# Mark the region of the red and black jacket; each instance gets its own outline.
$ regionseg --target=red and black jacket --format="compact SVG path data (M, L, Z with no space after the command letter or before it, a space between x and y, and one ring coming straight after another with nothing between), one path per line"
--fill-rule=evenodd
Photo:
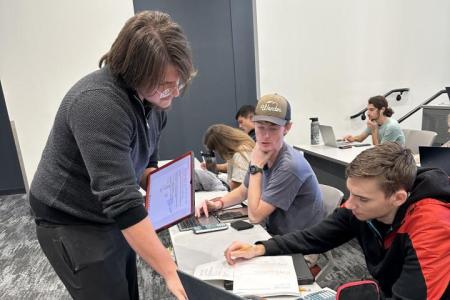
M319 224L307 230L295 232L281 236L277 236L267 241L261 242L266 247L266 255L272 255L292 253L323 253L356 237L364 253L369 272L378 282L385 297L395 299L450 299L450 184L448 176L442 171L438 169L420 169L411 192L407 200L398 210L392 225L388 225L375 221L363 222L356 219L348 208L339 208L330 216Z

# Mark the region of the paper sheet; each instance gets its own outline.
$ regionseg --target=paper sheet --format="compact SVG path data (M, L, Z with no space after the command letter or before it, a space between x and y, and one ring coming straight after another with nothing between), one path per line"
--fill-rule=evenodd
M215 261L197 266L194 272L194 276L203 280L233 280L233 268L224 260Z
M250 295L266 296L283 295L287 295L300 296L299 292L296 273L291 256L268 256L264 257L259 257L246 261L240 262L235 265L234 275L233 292L241 296Z
M285 295L300 296L295 270L291 256L264 256L245 261L239 262L233 266L229 266L225 260L219 260L197 266L194 272L194 276L203 280L233 280L233 293L243 296L250 295L266 296Z

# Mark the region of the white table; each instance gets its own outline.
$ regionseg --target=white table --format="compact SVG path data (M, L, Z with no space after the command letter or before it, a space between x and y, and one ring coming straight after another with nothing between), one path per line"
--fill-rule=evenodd
M300 145L294 145L295 148L304 152L308 154L317 156L336 163L341 164L346 166L359 154L363 151L372 147L372 145L369 146L355 147L344 149L337 148L324 145L312 145L302 144Z
M179 231L177 226L172 226L169 230L175 256L179 269L189 274L193 274L196 266L202 264L218 260L224 258L224 251L233 241L237 240L253 244L256 241L269 239L271 237L262 226L256 224L253 228L246 230L238 231L231 227L226 230L206 233L197 235L190 231ZM205 199L209 199L223 195L227 192L219 191L221 192L195 192L196 204ZM311 285L305 285L301 287L312 291L320 290L319 284L315 283ZM271 299L293 299L297 297L271 297ZM212 282L214 285L222 287L223 282Z
M345 171L346 166L359 154L363 151L372 147L372 146L353 147L345 149L341 149L323 145L310 145L302 144L300 145L294 145L294 148L303 152L305 157L313 169L320 183L332 186L337 188L344 192L345 198L348 197L348 192L346 188Z

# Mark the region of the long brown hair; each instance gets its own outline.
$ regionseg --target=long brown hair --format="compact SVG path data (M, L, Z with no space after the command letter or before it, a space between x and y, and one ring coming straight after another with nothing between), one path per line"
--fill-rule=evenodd
M190 46L180 26L172 20L168 14L156 11L143 11L130 18L125 24L108 52L102 56L99 62L99 67L106 65L110 68L112 74L124 80L127 85L133 89L142 88L147 88L152 90L158 87L164 79L164 73L166 68L169 64L173 64L180 76L181 83L188 84L195 74Z
M203 139L203 143L209 150L216 151L222 158L226 160L230 160L236 152L243 154L243 152L250 152L256 144L251 137L247 134L241 130L234 128L224 124L216 124L209 127L206 132Z

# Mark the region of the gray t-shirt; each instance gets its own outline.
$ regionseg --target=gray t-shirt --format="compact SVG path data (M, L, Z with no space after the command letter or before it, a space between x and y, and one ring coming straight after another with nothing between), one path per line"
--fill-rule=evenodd
M380 144L382 144L386 142L396 142L403 146L405 145L405 137L402 130L401 129L399 124L395 119L389 118L388 117L387 121L378 128L378 140ZM369 135L371 135L371 130L367 127L364 131Z
M280 151L276 160L270 169L265 167L263 173L262 193L261 198L266 202L276 207L276 208L266 220L266 224L268 232L273 235L277 235L304 229L316 224L320 222L323 218L325 213L322 200L322 197L317 179L311 167L304 157L302 152L296 150L291 146L284 143ZM249 180L249 174L248 172L243 184L248 188Z

